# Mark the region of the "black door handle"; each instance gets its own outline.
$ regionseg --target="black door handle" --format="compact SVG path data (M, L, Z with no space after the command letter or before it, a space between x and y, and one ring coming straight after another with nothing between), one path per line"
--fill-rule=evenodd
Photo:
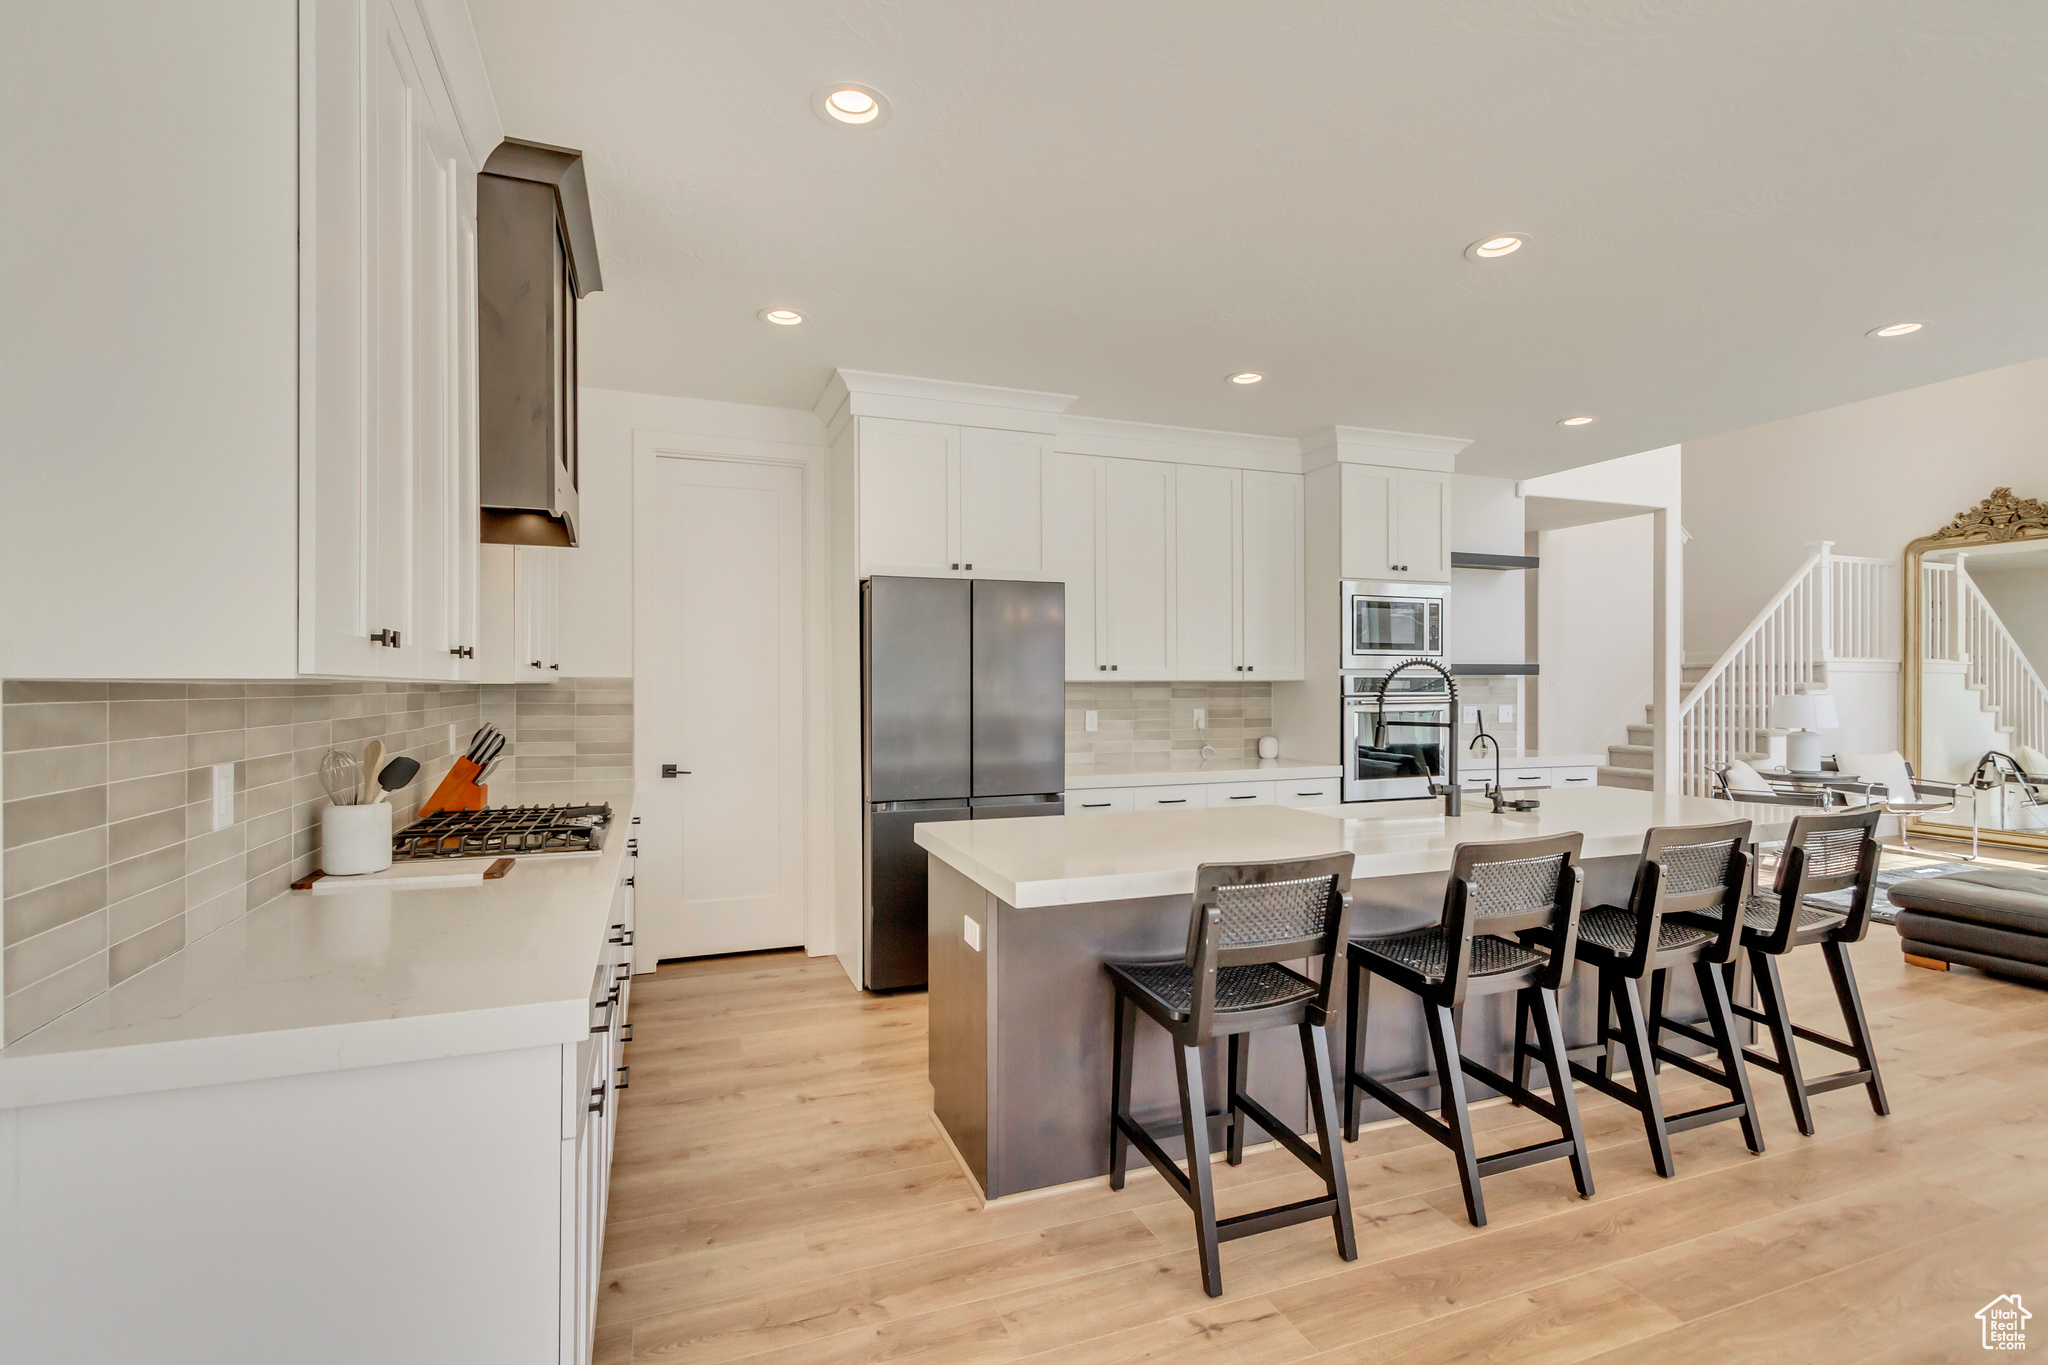
M677 764L662 764L661 776L665 779L686 775L691 775L688 770L680 770Z

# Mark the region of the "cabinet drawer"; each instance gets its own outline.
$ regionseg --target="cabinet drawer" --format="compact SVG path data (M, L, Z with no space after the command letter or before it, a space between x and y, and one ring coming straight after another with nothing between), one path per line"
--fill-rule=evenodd
M1206 789L1207 805L1219 808L1275 804L1276 786L1271 782L1241 782L1243 783L1209 784Z
M1134 790L1133 809L1141 811L1150 810L1179 810L1200 808L1207 804L1205 785L1200 784L1153 786Z
M1591 766L1577 767L1561 768L1553 770L1553 785L1560 786L1597 786L1597 767Z
M1307 807L1336 804L1340 802L1340 778L1330 777L1275 782L1276 803L1285 806Z
M1552 770L1544 767L1510 766L1504 764L1502 768L1502 784L1504 788L1549 787L1552 783Z
M1092 789L1067 792L1065 798L1065 813L1069 815L1085 815L1129 812L1134 809L1134 788L1116 789Z

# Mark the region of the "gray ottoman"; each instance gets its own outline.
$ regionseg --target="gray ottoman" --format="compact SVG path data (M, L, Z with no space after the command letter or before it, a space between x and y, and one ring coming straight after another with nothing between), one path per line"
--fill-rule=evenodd
M1887 892L1898 912L1896 923L1908 961L1944 971L1952 962L1972 966L1985 971L2048 984L2048 871L2007 868L1970 868L1949 874L1900 882Z

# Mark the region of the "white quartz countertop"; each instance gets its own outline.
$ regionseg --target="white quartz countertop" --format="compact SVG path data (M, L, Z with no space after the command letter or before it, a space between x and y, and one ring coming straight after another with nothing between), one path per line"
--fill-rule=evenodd
M1356 855L1354 876L1362 878L1448 870L1457 843L1582 832L1586 858L1638 853L1646 829L1658 825L1710 824L1747 818L1761 835L1788 827L1796 811L1786 806L1752 805L1626 789L1597 787L1546 791L1536 812L1494 814L1468 797L1464 816L1447 819L1436 801L1308 808L1260 807L927 824L915 827L915 842L1003 901L1019 908L1191 894L1197 863L1310 857L1348 850Z
M1342 765L1316 763L1295 759L1200 759L1162 756L1154 758L1125 758L1067 765L1064 775L1068 791L1158 785L1340 777Z
M229 924L0 1051L0 1110L40 1104L574 1042L589 1034L589 995L606 940L631 823L632 798L612 797L613 819L603 851L595 855L522 858L501 881L409 891L364 887L318 895L294 892Z

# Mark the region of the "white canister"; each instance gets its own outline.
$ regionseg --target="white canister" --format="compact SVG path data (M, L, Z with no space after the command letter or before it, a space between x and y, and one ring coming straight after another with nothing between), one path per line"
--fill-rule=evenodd
M393 807L384 801L368 804L327 806L322 813L321 869L328 875L353 875L381 871L391 866L393 850Z
M1279 745L1276 737L1269 735L1260 738L1258 742L1258 754L1261 759L1273 759L1278 757L1279 751Z

